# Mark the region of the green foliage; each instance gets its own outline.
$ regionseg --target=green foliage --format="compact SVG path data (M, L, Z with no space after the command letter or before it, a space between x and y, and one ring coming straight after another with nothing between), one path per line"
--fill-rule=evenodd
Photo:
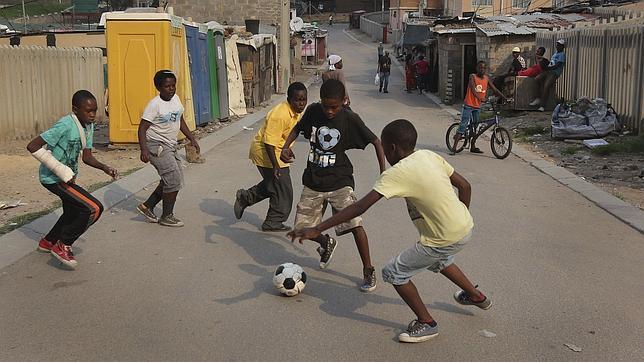
M599 146L591 150L592 153L603 156L612 154L617 153L644 153L644 136L640 136L638 137L634 136L632 137L625 137L620 139L616 139L617 142L607 145L603 146Z

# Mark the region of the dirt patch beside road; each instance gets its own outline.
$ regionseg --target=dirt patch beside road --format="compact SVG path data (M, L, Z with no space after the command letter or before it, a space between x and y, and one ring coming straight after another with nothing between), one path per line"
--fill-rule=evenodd
M644 209L644 151L636 152L616 152L604 155L597 154L586 147L579 140L555 140L550 137L550 114L537 112L516 112L505 116L502 120L502 125L513 133L514 141L522 144L532 151L537 153L559 166L563 167L586 180L600 187L606 191L640 209ZM644 138L631 135L627 133L603 138L612 145L620 145L625 143L644 142Z

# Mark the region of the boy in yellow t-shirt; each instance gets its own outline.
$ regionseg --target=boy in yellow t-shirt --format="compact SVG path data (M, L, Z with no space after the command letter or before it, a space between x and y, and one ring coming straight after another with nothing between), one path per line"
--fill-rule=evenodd
M269 208L264 222L261 227L262 231L289 231L289 227L283 224L287 220L292 208L293 193L288 163L282 162L279 158L286 139L301 117L307 103L307 88L300 82L295 82L290 85L287 92L287 101L277 105L269 112L264 123L256 135L250 146L249 158L257 167L262 178L258 184L247 190L243 189L237 190L234 208L235 218L241 219L244 209L269 197Z
M298 230L289 233L290 238L309 239L317 237L325 230L362 214L384 196L388 199L398 197L405 198L410 216L420 235L420 241L391 260L382 270L383 280L392 284L398 293L417 316L399 336L400 342L422 342L438 335L438 326L428 311L411 279L412 276L426 269L443 274L462 289L454 294L454 298L459 304L476 306L482 309L490 309L491 301L473 285L453 261L454 255L462 249L471 236L473 221L468 209L471 196L471 187L467 180L459 174L439 155L427 150L414 150L418 133L408 120L396 120L387 125L382 132L381 140L386 158L392 167L382 173L371 191L365 197L313 228ZM458 195L454 192L453 187L458 188Z

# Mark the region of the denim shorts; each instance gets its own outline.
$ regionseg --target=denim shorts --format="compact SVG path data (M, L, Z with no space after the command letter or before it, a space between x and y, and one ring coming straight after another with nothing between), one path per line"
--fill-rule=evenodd
M470 121L476 123L480 122L480 109L471 107L464 104L462 108L460 125L457 132L463 134L464 134L467 127Z
M384 281L394 285L404 285L416 274L426 269L438 273L453 263L455 254L462 250L471 237L471 232L459 241L453 244L443 247L436 247L426 246L418 242L413 246L402 252L387 263L382 270L382 277Z

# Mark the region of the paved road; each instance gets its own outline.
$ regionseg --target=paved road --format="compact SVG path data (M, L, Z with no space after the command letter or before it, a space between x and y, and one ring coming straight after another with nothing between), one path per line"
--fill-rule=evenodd
M240 223L231 213L235 189L257 182L258 174L246 157L252 132L244 131L207 154L207 164L190 166L186 172L187 186L177 203L177 215L186 221L186 228L172 229L146 223L132 210L151 190L143 191L110 211L74 247L81 265L77 271L62 271L50 256L34 253L0 271L0 360L280 360L488 360L643 360L644 318L640 301L644 300L644 241L641 234L513 156L501 161L493 158L484 143L485 155L463 154L447 158L473 185L472 211L476 225L475 238L456 260L493 300L493 309L484 311L457 306L450 297L456 288L440 275L425 273L414 279L440 326L440 336L422 344L406 345L396 342L397 333L413 316L389 285L380 284L374 293L364 295L357 290L361 268L352 239L343 236L330 269L319 271L313 244L293 245L282 236L257 231L267 207L264 203L248 210ZM392 118L412 119L420 133L419 146L444 153L443 136L450 119L423 96L404 94L400 72L393 71L390 95L380 95L372 84L377 52L334 30L331 35L332 51L343 55L354 108L377 134ZM380 203L364 217L374 260L378 267L418 238L401 200ZM271 285L271 274L277 264L289 261L303 265L310 278L304 293L292 299L278 296ZM355 165L358 194L367 193L376 176L377 164L373 148L350 153ZM306 143L299 141L294 150L300 156L293 169L294 188L299 195ZM563 345L569 342L583 349L577 354ZM496 338L481 337L480 330L495 332ZM317 88L310 89L310 101L317 101Z

